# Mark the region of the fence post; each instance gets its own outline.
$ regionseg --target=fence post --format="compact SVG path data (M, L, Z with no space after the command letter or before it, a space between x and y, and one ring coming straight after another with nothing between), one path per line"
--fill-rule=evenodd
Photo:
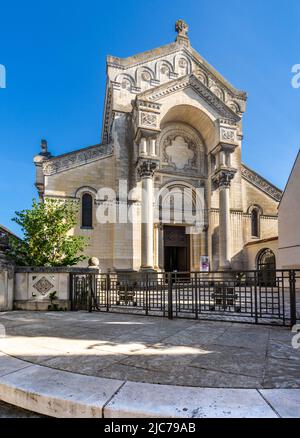
M70 310L73 311L74 311L74 301L73 296L74 292L73 283L73 275L71 272L69 275L69 294L70 306Z
M168 273L168 319L173 319L173 297L172 280L172 272Z
M254 292L254 297L255 315L255 324L258 324L258 293L257 295L258 278L257 271L255 271L254 274L254 285L255 283Z
M149 276L146 272L146 288L145 292L146 292L144 297L145 301L145 313L147 317L148 315L148 307L149 291Z
M296 275L294 270L290 270L289 273L290 296L290 312L291 326L294 326L296 323Z
M110 278L110 274L108 272L106 275L106 283L105 281L106 285L105 295L106 305L106 311L109 312L109 293L111 286Z
M91 312L92 312L92 295L93 293L92 288L92 284L93 278L92 274L87 274L89 275L89 279L88 296L88 311Z
M194 278L195 284L195 289L194 287L195 293L195 319L198 319L198 276L196 272L195 275L195 280Z

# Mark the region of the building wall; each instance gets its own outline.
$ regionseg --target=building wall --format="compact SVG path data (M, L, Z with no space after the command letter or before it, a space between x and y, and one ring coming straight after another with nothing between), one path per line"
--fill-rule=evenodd
M246 245L245 250L245 257L246 267L244 267L248 270L256 270L257 268L257 259L260 252L265 249L270 249L275 254L276 262L276 266L278 269L278 239L274 239L276 240L267 240L262 242L252 243L248 245Z
M99 204L96 194L101 187L112 187L118 194L118 184L120 179L132 174L130 181L140 188L140 183L136 182L135 169L127 157L123 164L121 157L116 158L113 156L45 177L45 196L72 199L80 203L83 192L88 192L92 194L94 199L93 220L93 229L81 229L81 209L78 216L78 224L73 231L75 234L85 236L88 240L88 245L85 252L88 257L94 256L99 259L101 270L105 272L109 269L130 269L138 270L141 262L141 254L140 197L137 192L131 205L135 212L135 223L120 224L98 223L97 218L97 208ZM243 250L245 244L258 240L270 238L278 235L277 210L278 203L265 193L240 177L240 167L235 182L230 191L231 213L231 246L232 268L237 269L249 268L248 251ZM198 269L200 255L209 255L211 260L211 266L214 270L218 268L219 214L218 208L210 210L209 221L208 241L205 243L206 236L192 240L195 247L191 249L191 269ZM260 219L260 238L252 238L251 233L251 215L247 213L252 205L259 206L262 212ZM174 180L175 176L160 175L160 186L170 181ZM212 204L218 207L218 191L212 193ZM119 139L122 148L129 148L126 138L122 135ZM190 183L188 171L185 179L182 175L176 178ZM240 166L240 157L238 151L236 166ZM205 184L206 190L209 190L209 186ZM116 171L120 177L116 178ZM242 207L237 210L233 207ZM84 266L85 262L80 263Z
M279 262L282 269L289 268L293 268L300 269L300 191L300 155L299 153L287 185L279 207Z
M124 59L109 57L107 67L107 84L104 117L104 141L113 145L113 156L72 168L45 177L45 196L70 198L80 202L82 193L90 190L94 197L94 213L93 228L88 230L80 228L81 218L79 213L78 225L72 232L89 238L89 245L86 250L86 255L98 257L102 271L110 269L140 269L141 255L140 195L133 198L137 220L133 223L99 224L96 219L96 210L102 200L96 199L95 194L101 187L109 187L116 191L118 204L125 202L118 189L119 180L127 180L129 190L141 186L136 170L140 138L156 136L158 153L156 157L162 165L155 175L155 184L159 187L173 181L181 181L196 187L205 187L208 216L208 231L201 236L192 238L191 259L191 269L198 269L200 255L210 255L212 269L219 269L219 191L212 188L212 176L216 170L209 160L215 158L220 146L226 144L232 146L230 167L234 168L236 172L230 188L231 245L230 250L233 268L243 269L247 264L243 245L254 240L251 235L251 217L248 213L251 205L259 205L261 211L259 240L277 236L277 202L264 192L245 180L242 175L242 118L246 103L246 94L235 89L213 70L208 74L202 70L210 69L188 44L183 51L180 41L165 47ZM169 124L174 124L174 128L187 133L193 131L198 140L193 144L188 141L188 149L199 152L198 167L187 163L183 169L176 166L164 172L165 149L158 142ZM155 117L150 126L141 122L142 115Z

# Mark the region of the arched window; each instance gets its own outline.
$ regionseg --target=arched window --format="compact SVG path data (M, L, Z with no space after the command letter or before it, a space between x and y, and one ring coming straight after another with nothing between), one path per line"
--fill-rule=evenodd
M262 208L257 205L251 205L248 210L248 214L250 214L251 221L250 225L251 229L251 237L258 238L260 237L260 220L262 213Z
M254 208L251 213L251 233L252 237L259 237L259 212L257 208Z
M259 276L260 284L266 286L274 286L276 283L276 259L275 255L273 251L269 249L265 249L260 251L257 257L257 269L259 272Z
M87 228L92 228L93 224L93 199L91 195L87 193L84 193L82 197L82 227Z

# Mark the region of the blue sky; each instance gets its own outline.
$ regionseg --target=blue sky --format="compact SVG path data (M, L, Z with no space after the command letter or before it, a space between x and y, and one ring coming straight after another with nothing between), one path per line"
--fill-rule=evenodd
M0 138L1 160L0 185L0 223L18 232L18 227L10 221L16 210L30 207L32 198L35 197L33 156L38 152L41 137L47 139L51 152L55 155L97 143L100 139L105 82L105 58L107 54L124 57L171 42L175 39L174 24L179 17L189 22L191 45L235 86L248 92L248 105L244 120L243 161L279 187L284 187L300 145L300 90L291 87L292 65L300 63L300 4L298 0L227 0L201 1L189 0L119 1L107 2L91 0L13 1L0 1L0 64L6 65L7 89L0 89Z

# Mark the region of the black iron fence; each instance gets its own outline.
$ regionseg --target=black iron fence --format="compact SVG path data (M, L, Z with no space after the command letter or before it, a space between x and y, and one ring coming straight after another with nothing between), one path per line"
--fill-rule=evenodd
M213 272L208 273L194 272L152 273L134 272L102 274L70 273L71 306L72 310L80 310L131 313L156 316L199 319L222 320L260 324L275 324L287 326L296 324L300 308L300 271L292 270L273 271Z

